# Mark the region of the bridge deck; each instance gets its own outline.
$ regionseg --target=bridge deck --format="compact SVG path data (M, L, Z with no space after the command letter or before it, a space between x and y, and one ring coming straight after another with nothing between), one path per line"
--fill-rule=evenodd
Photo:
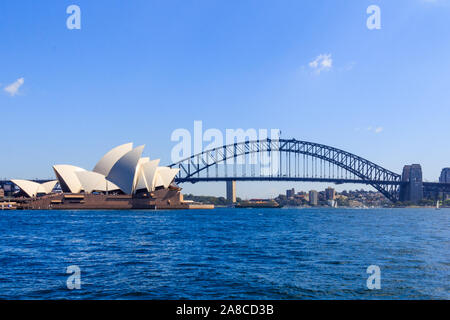
M268 177L200 177L176 178L174 182L181 183L213 182L232 181L286 181L309 182L318 182L329 183L342 184L346 183L359 184L373 184L396 185L400 185L405 183L401 181L394 181L372 180L350 179L317 178L290 177Z

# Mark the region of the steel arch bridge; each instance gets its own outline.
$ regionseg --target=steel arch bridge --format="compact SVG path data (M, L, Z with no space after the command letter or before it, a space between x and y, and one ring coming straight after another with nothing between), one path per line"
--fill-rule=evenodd
M399 200L399 190L402 183L400 175L384 168L366 159L340 149L321 144L291 139L268 139L264 140L248 141L226 145L201 152L190 157L170 165L170 167L181 169L175 179L175 183L193 183L211 181L301 181L343 183L360 183L370 185L394 202Z

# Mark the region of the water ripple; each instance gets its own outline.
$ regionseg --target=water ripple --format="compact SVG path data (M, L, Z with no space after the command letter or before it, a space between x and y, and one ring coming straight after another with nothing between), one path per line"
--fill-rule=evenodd
M450 210L404 209L349 210L345 209L216 209L211 211L32 211L0 212L0 299L450 299ZM382 289L373 291L366 289L367 267L374 264L380 266L382 273ZM81 269L81 290L68 290L66 268L70 265L78 265Z

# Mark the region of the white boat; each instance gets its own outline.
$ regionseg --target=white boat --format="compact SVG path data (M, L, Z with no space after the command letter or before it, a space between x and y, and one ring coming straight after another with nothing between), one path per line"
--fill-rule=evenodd
M440 204L439 200L437 200L436 205L436 210L439 210L440 208Z

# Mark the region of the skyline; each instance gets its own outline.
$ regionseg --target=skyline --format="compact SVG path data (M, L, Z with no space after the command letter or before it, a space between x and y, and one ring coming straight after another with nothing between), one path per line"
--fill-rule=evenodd
M325 1L310 3L257 1L245 1L231 5L210 1L155 3L137 1L132 3L110 2L66 1L38 4L31 1L8 1L0 3L0 34L3 44L0 53L0 105L3 134L0 178L46 178L52 176L49 165L70 162L89 169L110 147L131 141L147 145L150 154L160 159L163 165L170 164L171 150L175 144L170 138L173 131L184 127L192 132L194 120L202 120L205 128L230 129L280 129L284 139L293 138L330 145L358 155L400 174L404 164L422 164L424 179L436 182L443 167L449 167L450 150L445 147L449 140L448 120L450 116L450 60L450 27L447 22L449 1L349 1L344 4ZM323 189L330 184L288 183L267 184L237 183L239 197L273 196L291 187L297 189ZM220 195L225 194L225 183L183 186L185 193ZM68 30L66 8L72 4L80 5L82 16L81 30ZM368 30L366 8L373 3L381 7L381 30ZM350 185L336 186L338 190L351 189Z

